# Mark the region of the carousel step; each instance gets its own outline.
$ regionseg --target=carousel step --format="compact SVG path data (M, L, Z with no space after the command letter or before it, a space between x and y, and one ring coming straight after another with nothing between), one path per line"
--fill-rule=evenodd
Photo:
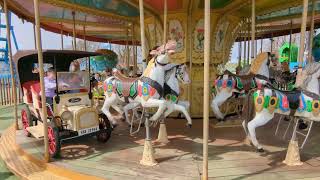
M43 124L39 121L38 120L38 125L36 126L27 127L27 131L31 133L31 135L38 139L43 138L44 135L43 130Z

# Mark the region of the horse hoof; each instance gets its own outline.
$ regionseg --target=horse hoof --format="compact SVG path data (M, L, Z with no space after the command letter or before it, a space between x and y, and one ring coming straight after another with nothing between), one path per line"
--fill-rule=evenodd
M112 128L115 129L118 125L119 124L112 124Z
M192 128L192 124L188 124L188 126L187 124L188 128Z
M263 148L261 148L257 149L258 152L261 153L265 152Z

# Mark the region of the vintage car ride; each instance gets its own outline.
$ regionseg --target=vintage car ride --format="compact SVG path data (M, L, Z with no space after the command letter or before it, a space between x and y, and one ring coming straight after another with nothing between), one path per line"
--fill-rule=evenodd
M53 157L58 157L59 155L62 142L85 135L96 135L98 141L105 142L111 137L112 127L106 116L100 112L93 102L92 97L90 75L89 71L69 72L70 63L75 60L83 58L87 60L92 56L96 56L101 54L89 52L62 50L44 50L43 55L44 71L49 67L55 68L56 73L56 95L53 99L53 103L52 107L47 103L47 109L48 119L47 117L48 127L49 153ZM42 112L41 99L46 97L40 97L40 89L39 74L37 68L38 64L38 55L36 50L30 50L26 51L18 51L13 57L15 64L23 94L23 100L25 105L21 111L21 117L22 127L26 136L32 136L36 138L43 138ZM90 71L90 61L88 70Z

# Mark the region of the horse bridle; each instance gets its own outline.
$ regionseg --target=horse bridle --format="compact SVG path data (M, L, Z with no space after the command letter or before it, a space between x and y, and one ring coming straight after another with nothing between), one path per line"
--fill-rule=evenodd
M156 66L157 64L161 66L165 66L170 63L162 63L158 62L157 58L158 56L157 54L155 57L155 62ZM165 51L161 52L161 54L164 54L168 52L167 50L163 50Z

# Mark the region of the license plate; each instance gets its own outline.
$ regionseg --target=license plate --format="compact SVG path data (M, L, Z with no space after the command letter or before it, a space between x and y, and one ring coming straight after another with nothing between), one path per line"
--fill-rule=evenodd
M89 134L95 132L99 130L99 126L97 126L95 127L83 129L78 132L79 136L86 135L84 134Z

